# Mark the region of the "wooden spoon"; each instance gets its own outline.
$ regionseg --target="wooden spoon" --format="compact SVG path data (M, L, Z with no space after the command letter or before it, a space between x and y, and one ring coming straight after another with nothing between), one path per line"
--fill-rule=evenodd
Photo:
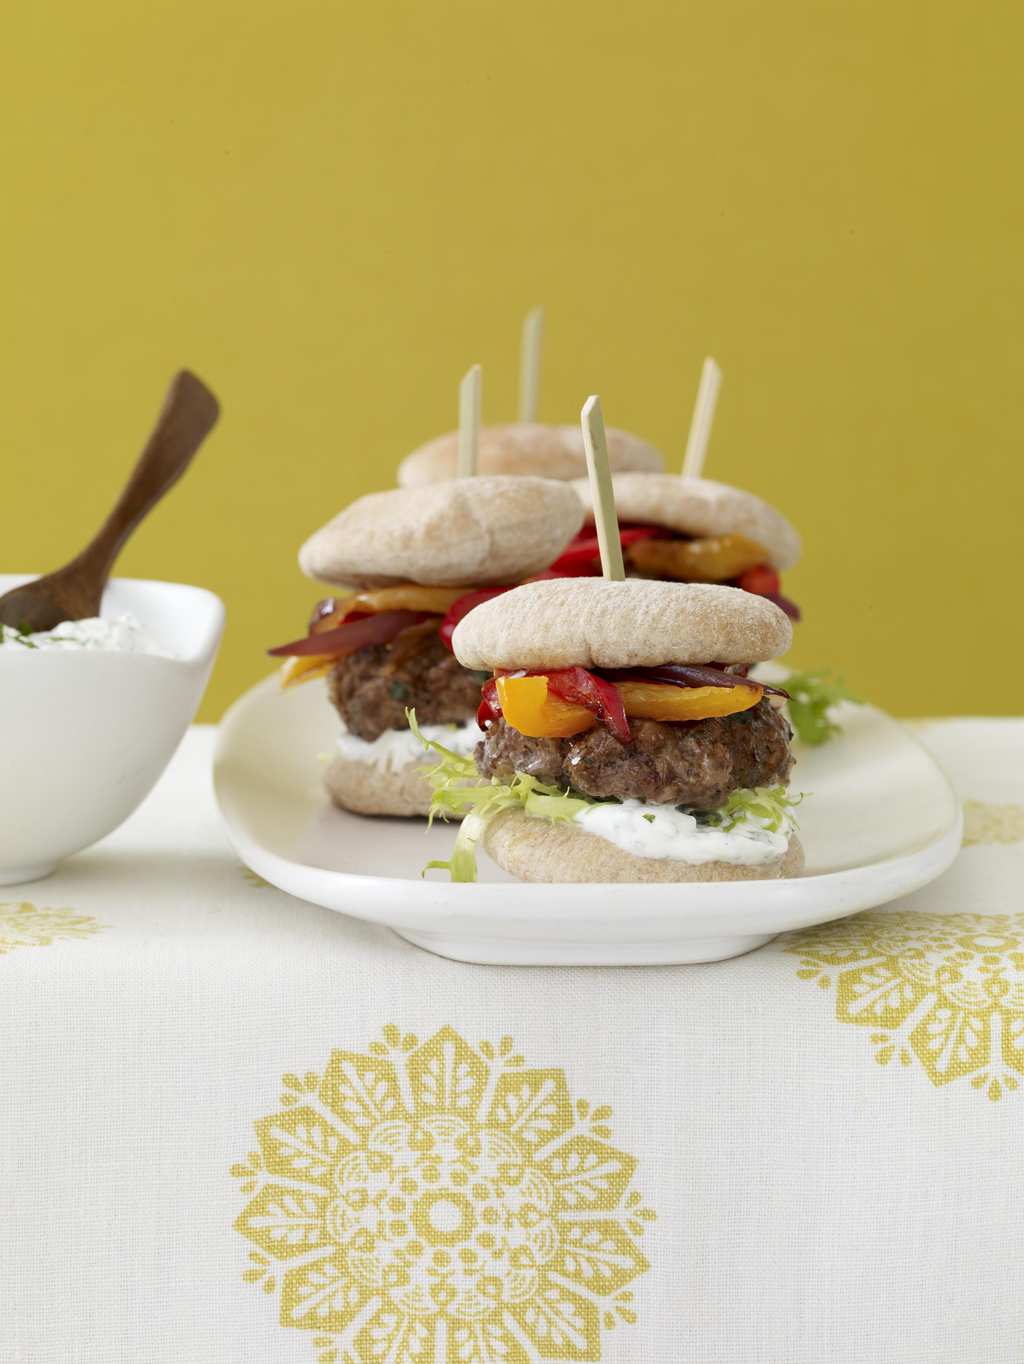
M135 528L185 472L197 450L218 419L220 408L215 397L196 376L184 369L173 378L154 429L118 501L98 533L78 555L61 568L0 596L0 622L27 632L47 631L64 621L90 618L99 614L102 595L117 555Z

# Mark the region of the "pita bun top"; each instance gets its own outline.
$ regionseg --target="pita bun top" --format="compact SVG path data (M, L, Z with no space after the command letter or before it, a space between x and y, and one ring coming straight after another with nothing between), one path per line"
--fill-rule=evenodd
M301 548L298 561L304 574L322 581L362 588L382 587L411 582L427 586L484 586L512 584L545 569L581 527L583 513L579 498L568 483L538 478L480 477L370 494L355 501L314 534Z
M511 423L481 428L479 447L479 470L480 474L534 475L563 481L585 476L587 471L580 425L549 425L537 423ZM419 486L453 478L456 472L458 432L450 432L427 443L406 457L398 468L398 484L403 487ZM664 466L663 456L656 448L638 437L622 430L609 427L606 433L611 470L661 471Z
M470 669L620 668L657 666L665 664L752 663L777 657L789 648L793 632L788 616L770 601L738 588L636 579L612 582L599 578L564 578L528 583L476 607L457 625L452 642L457 659Z
M664 474L619 473L612 478L619 520L659 525L689 536L700 537L740 534L767 549L770 563L778 570L791 568L799 559L802 546L798 532L775 508L751 493L715 481ZM582 478L573 484L583 501L588 521L593 519L589 482Z

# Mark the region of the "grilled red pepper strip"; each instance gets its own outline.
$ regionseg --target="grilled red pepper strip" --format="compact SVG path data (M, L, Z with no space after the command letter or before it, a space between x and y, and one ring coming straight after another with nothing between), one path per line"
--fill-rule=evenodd
M741 573L735 581L736 585L742 589L757 595L769 596L778 593L780 589L780 578L776 570L768 564L759 564Z
M496 678L491 678L482 687L480 704L478 708L476 720L479 727L483 729L487 723L501 718L502 713L497 694Z
M511 590L509 587L499 587L471 592L460 597L450 606L439 627L439 634L444 645L452 651L452 636L457 625L474 607L485 601Z
M584 575L591 564L600 559L599 543L594 530L587 528L577 534L560 556L554 561L546 572L551 575ZM620 541L623 547L643 539L663 538L670 534L665 528L651 525L626 525L620 527Z
M735 579L733 585L770 600L781 609L794 621L801 620L801 612L799 606L780 592L780 576L771 566L766 564L756 566L748 570Z
M558 670L520 670L500 674L506 676L542 676L547 679L550 692L561 699L588 709L607 727L614 737L624 744L631 742L631 735L621 696L614 684L580 667ZM476 722L482 727L488 721L501 718L502 712L498 698L496 678L491 678L483 685Z
M349 620L337 628L318 634L311 634L301 639L267 650L274 657L318 655L341 657L367 646L389 642L404 630L431 617L434 613L419 611L393 611L377 613Z
M614 684L581 667L575 667L543 674L548 678L549 691L563 700L582 706L594 713L616 739L623 744L631 743L631 735L628 721L621 696Z

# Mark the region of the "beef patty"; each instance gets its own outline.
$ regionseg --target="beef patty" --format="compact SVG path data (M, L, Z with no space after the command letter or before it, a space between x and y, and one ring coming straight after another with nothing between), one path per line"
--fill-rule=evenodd
M415 640L399 638L390 643L365 647L338 661L329 676L329 697L351 733L370 742L388 729L407 729L406 707L415 709L419 724L466 723L475 716L480 700L481 675L464 669L440 639L433 621L429 630Z
M651 803L682 805L699 810L717 808L735 789L784 783L793 764L789 746L791 732L784 716L763 699L755 707L729 716L684 723L664 723L647 719L631 720L632 743L624 746L602 726L568 739L529 738L508 726L503 719L488 723L485 739L476 747L476 762L482 774L508 781L516 770L548 783L595 797L632 798Z

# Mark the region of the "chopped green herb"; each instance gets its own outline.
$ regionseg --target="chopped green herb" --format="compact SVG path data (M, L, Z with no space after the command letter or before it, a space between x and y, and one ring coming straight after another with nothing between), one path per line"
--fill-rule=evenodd
M407 701L409 698L409 689L407 685L398 679L394 679L389 686L389 695L393 700L400 701Z
M641 816L644 820L652 824L655 822L655 815L649 813L645 813Z
M31 631L21 626L16 627L0 625L0 645L7 643L14 643L30 649L38 649L39 647L30 637Z

